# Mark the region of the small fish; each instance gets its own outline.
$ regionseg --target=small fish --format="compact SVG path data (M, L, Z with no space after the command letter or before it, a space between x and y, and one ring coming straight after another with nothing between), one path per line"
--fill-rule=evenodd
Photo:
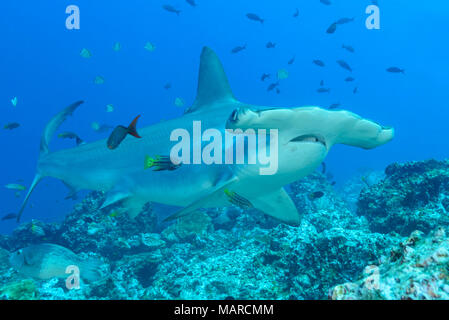
M279 84L279 82L274 82L276 83L272 83L268 86L267 91L271 91L276 88Z
M397 67L390 67L386 69L387 72L394 73L400 73L404 74L405 72L405 70L403 69L401 69Z
M162 156L156 155L155 157L151 157L147 155L146 154L144 161L144 170L151 168L153 168L153 171L172 171L177 169L182 165L180 164L174 164L171 160L169 156Z
M299 15L299 10L300 9L296 8L295 13L293 15L294 18L297 18Z
M253 206L251 202L245 198L241 196L235 192L225 189L224 192L227 197L229 202L243 209L246 209L254 207Z
M113 50L116 51L116 52L121 50L121 46L120 42L115 42L113 46Z
M255 21L263 23L262 24L264 23L264 19L260 18L257 14L251 13L247 13L246 16L249 19Z
M322 168L321 173L324 174L326 173L326 163L324 162L322 162Z
M347 79L346 77L344 81L349 82L353 82L355 79L352 77L347 77Z
M91 125L91 126L96 132L101 133L106 132L113 128L112 126L105 124L101 124L101 125L97 122L93 122Z
M94 80L94 84L95 84L99 85L104 84L105 80L102 76L96 76Z
M321 93L328 93L330 92L330 88L320 88L316 90L318 91L316 92Z
M328 0L320 0L321 3L325 5L331 5L331 2Z
M369 182L368 183L368 178L367 176L363 176L362 175L361 180L367 187L370 187L371 186Z
M5 188L13 190L17 190L22 191L26 190L26 187L20 184L10 183L12 184L9 184L5 185Z
M279 94L280 94L280 89L278 88L276 88L276 93Z
M279 69L281 70L278 70L277 74L277 78L280 80L288 78L289 74L287 70L283 69Z
M20 124L16 122L13 122L5 124L3 128L6 130L12 130L17 128L20 127Z
M1 221L11 220L17 218L17 214L15 213L11 213L4 215L1 219Z
M231 52L232 53L234 54L246 49L246 44L243 46L237 46L232 49Z
M196 4L194 0L186 0L186 2L190 5L194 7L196 7Z
M91 58L92 56L91 52L88 49L84 48L80 51L80 56L84 58Z
M323 61L319 60L313 60L313 63L318 66L323 67L325 66L325 63Z
M335 22L331 24L326 31L326 33L331 34L332 34L336 31L337 27L337 22L336 24Z
M14 106L12 107L16 107L18 103L18 98L17 97L13 97L15 98L11 99L11 104Z
M324 196L324 192L320 191L315 191L317 192L313 192L308 195L308 198L312 201L320 198Z
M19 198L21 195L21 191L16 191L18 192L14 192L16 193L14 194L16 198Z
M111 150L116 149L126 137L128 134L133 136L137 138L141 138L141 137L138 133L136 127L137 122L140 117L140 115L138 115L131 123L128 127L125 127L120 125L116 127L110 135L107 141L107 147Z
M347 70L351 72L352 72L352 70L348 63L346 61L342 60L337 60L337 62L342 68Z
M107 104L106 107L106 112L107 112L109 113L114 111L114 106L111 104Z
M322 80L321 79L320 84L321 87L324 86L324 80Z
M331 186L335 186L336 185L336 181L332 181L331 184Z
M348 18L344 17L346 18L342 18L336 21L336 24L343 25L341 24L346 24L354 21L356 19L354 18Z
M156 48L156 47L153 43L149 42L146 42L145 46L143 47L147 50L151 52L153 52Z
M266 48L275 48L276 45L277 44L270 41L268 43L267 41Z
M177 13L175 14L179 16L180 12L182 11L177 9L171 5L163 5L162 8L167 11L173 13Z
M85 143L76 133L70 132L65 132L58 134L58 138L65 139L75 139L77 145L81 145Z
M260 79L262 80L260 81L265 81L265 79L270 78L270 74L263 73Z
M355 52L354 48L351 46L343 44L342 47L344 49L345 49L350 52L353 53Z
M177 97L174 102L175 106L179 107L183 107L185 104L183 100L184 99L182 99L178 97Z
M358 87L355 87L353 91L353 95L354 94L358 93Z
M295 61L295 56L294 56L288 61L288 65L292 65Z
M169 89L171 88L171 83L167 82L169 83L167 83L164 85L164 89L168 90Z
M339 103L335 103L331 104L328 108L330 110L338 108L341 104Z
M44 243L42 244L34 245L15 251L10 255L9 260L12 267L25 276L43 280L47 280L53 278L59 278L66 279L68 275L66 272L68 266L78 266L81 279L93 282L101 279L102 277L100 270L103 264L100 260L89 259L85 260L80 258L74 253L68 249L54 244Z

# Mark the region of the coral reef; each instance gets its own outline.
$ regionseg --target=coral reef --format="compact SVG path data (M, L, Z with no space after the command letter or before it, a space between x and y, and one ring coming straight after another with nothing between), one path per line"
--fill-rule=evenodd
M287 190L303 216L302 223L296 227L288 226L255 210L245 210L235 207L201 210L168 224L159 220L168 213L162 208L147 204L136 219L131 219L119 204L100 210L105 197L101 192L92 192L69 213L61 223L44 223L37 220L22 224L10 235L0 237L0 299L222 299L226 298L251 299L448 299L448 218L447 212L448 162L434 160L390 165L383 176L377 172L361 175L346 184L339 190L335 189L328 176L318 172L290 185ZM75 252L82 258L93 257L104 262L104 278L91 284L82 282L79 290L67 289L64 279L39 280L26 278L9 266L8 257L10 252L29 245L44 242L59 244ZM318 191L320 196L310 196Z
M371 230L375 232L388 233L393 231L406 236L415 230L419 230L426 233L440 226L449 226L449 161L428 160L419 162L409 162L401 164L394 163L385 169L386 178L379 183L362 190L358 203L358 213L368 219Z

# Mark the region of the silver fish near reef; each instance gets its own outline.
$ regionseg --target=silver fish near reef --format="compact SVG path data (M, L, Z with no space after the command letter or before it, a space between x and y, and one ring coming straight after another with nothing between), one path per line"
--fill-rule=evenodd
M102 276L99 270L103 264L98 260L83 260L74 253L68 249L58 245L46 244L33 245L16 251L11 254L9 260L11 266L21 274L38 279L43 280L54 278L66 278L70 275L66 272L68 266L77 266L80 271L80 278L89 282L100 280Z
M313 60L313 63L318 66L323 67L325 66L325 63L323 61L319 60Z
M232 49L231 52L232 53L234 54L242 51L246 49L246 44L242 46L237 46Z
M390 67L386 69L387 72L394 73L400 73L404 74L405 72L405 70L397 67Z

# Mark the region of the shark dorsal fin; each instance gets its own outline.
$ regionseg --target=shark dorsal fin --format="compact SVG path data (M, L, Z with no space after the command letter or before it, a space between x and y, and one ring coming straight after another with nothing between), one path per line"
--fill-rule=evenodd
M231 101L235 100L222 65L218 57L214 51L208 47L204 47L201 53L200 64L197 93L196 99L194 103L185 113L190 113L204 108L207 106L219 101L224 101L228 100Z

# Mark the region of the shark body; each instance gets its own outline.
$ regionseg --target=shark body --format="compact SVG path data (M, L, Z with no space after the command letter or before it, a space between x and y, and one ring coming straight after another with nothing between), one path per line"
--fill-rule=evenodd
M121 200L132 217L138 214L145 203L149 201L184 207L169 219L184 216L200 208L230 206L229 190L261 211L286 223L296 225L301 222L301 215L283 188L287 184L302 178L317 168L324 159L332 145L339 143L370 149L392 140L394 133L393 129L384 127L346 111L331 111L315 107L279 108L256 106L240 102L233 95L221 63L213 51L205 46L201 55L197 94L195 102L182 117L159 123L139 130L142 139L125 139L117 149L111 150L106 147L106 139L55 152L49 152L48 145L52 136L61 124L83 102L78 102L64 109L49 122L43 133L36 175L19 213L19 219L33 190L41 179L48 176L62 180L74 193L82 189L104 191L108 193L103 207ZM172 171L160 171L144 170L143 162L146 155L169 155L174 142L169 140L173 130L182 128L192 133L193 121L201 121L202 130L213 128L223 132L227 129L278 129L278 169L275 175L260 175L258 165L214 164L210 165L202 164L183 165Z

